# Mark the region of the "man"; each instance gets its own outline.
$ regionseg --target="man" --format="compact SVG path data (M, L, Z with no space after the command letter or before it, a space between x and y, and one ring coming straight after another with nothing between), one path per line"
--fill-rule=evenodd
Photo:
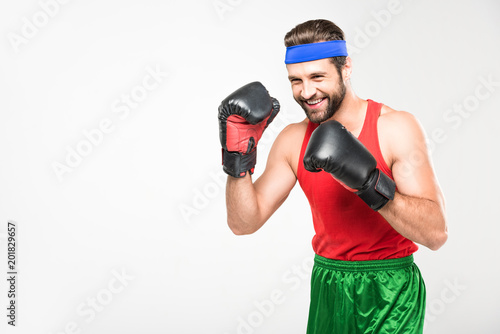
M251 234L260 228L285 200L298 180L310 203L316 235L312 243L316 255L311 284L311 300L307 333L422 333L425 308L425 285L412 255L418 248L417 243L433 250L439 249L447 240L447 227L444 210L444 199L434 173L426 146L424 133L418 122L411 114L356 96L350 84L353 65L347 54L342 30L328 20L311 20L298 25L285 35L286 57L285 61L294 98L308 116L303 122L288 125L275 140L263 173L254 183L251 176L255 166L256 148L262 133L279 111L279 103L270 97L261 83L251 83L234 92L223 101L219 109L220 137L223 148L223 166L228 176L226 194L228 225L236 235Z

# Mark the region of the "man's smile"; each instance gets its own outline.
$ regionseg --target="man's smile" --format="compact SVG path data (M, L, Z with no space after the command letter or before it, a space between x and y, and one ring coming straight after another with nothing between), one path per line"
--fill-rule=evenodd
M324 101L327 99L323 97L324 98L320 98L312 100L304 100L304 101L311 109L315 109L318 108L323 105L323 101Z

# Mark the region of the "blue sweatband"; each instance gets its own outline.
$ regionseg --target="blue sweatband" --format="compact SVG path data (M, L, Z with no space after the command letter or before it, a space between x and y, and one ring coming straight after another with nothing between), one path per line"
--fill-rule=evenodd
M285 64L298 63L327 58L341 56L348 56L345 40L334 40L332 41L320 42L316 43L304 44L287 47L286 52L285 60Z

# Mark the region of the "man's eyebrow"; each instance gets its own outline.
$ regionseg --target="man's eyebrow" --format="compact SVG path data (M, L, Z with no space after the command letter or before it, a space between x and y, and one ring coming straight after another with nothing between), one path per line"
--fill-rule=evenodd
M323 71L317 71L319 72L314 72L308 75L311 76L309 77L320 75L325 75L328 73Z
M323 71L316 71L318 72L314 72L307 75L308 77L321 76L327 75L327 72ZM288 78L290 80L295 79L299 79L299 78L293 75L289 75Z

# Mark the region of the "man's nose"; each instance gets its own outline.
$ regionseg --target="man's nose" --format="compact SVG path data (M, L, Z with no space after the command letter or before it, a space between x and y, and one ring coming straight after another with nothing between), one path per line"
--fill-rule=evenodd
M315 87L312 83L305 81L304 80L301 93L301 97L306 100L308 100L312 98L316 93L316 89Z

